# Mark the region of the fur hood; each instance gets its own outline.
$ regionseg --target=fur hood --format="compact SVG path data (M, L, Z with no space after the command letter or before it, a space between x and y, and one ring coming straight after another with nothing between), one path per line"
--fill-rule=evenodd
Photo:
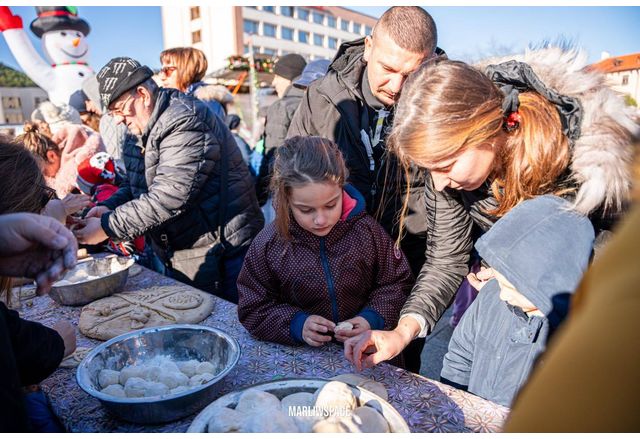
M573 206L576 210L586 215L600 208L606 212L619 211L629 199L632 180L631 169L634 153L634 143L640 139L640 126L633 120L633 109L625 105L623 98L606 85L604 74L585 68L587 57L586 53L580 49L549 46L544 48L528 50L523 54L483 60L474 66L484 71L488 65L513 60L528 63L546 86L554 89L561 94L577 98L583 107L583 118L581 124L581 134L573 148L570 168L572 176L578 187Z
M214 100L224 105L233 102L234 99L232 94L228 90L226 87L219 85L212 85L206 84L202 85L195 89L194 96L199 99L205 101Z

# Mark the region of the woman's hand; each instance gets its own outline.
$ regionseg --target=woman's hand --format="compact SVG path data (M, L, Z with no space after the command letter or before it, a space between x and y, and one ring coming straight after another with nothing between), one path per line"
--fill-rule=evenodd
M317 315L311 315L306 320L303 327L302 337L305 342L311 346L316 347L321 346L330 341L331 341L332 337L326 334L330 331L333 331L335 327L335 323Z
M75 228L73 232L79 243L92 245L99 244L107 240L108 236L103 229L101 224L101 220L96 217L78 221L79 227Z
M78 194L68 193L62 200L64 207L66 215L71 215L83 209L92 205L91 197L87 195L83 194Z
M344 321L353 324L353 329L349 330L339 330L335 331L335 339L340 342L345 342L349 338L357 336L368 330L372 329L371 328L368 321L360 316L358 316L351 319Z
M75 328L70 322L63 320L54 323L52 327L61 337L63 339L65 348L63 358L66 357L74 352L76 348L76 339Z
M100 219L103 214L108 212L111 210L107 207L102 205L99 205L92 208L91 208L85 216L85 218L90 218L94 217Z

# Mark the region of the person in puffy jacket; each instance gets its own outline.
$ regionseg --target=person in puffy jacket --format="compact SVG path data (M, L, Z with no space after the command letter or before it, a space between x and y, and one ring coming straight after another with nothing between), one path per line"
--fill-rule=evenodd
M168 275L232 301L237 300L235 283L245 254L253 238L263 226L263 218L256 199L251 177L237 145L223 121L213 115L203 102L173 89L158 88L151 78L154 72L131 58L114 58L97 73L101 96L104 104L120 123L126 123L130 131L140 139L138 146L125 144L124 159L127 170L127 180L114 195L88 212L84 227L75 231L80 242L95 244L107 239L128 240L144 234L164 264Z
M276 152L272 181L276 220L259 233L249 249L238 282L239 299L238 314L240 321L251 334L258 339L292 345L305 343L311 346L320 346L332 340L331 333L339 342L370 329L391 328L396 324L400 310L413 283L413 278L407 260L383 229L366 211L364 199L355 188L345 183L348 173L341 153L332 141L319 137L295 137L287 140ZM351 327L346 329L336 328L340 322L349 322Z

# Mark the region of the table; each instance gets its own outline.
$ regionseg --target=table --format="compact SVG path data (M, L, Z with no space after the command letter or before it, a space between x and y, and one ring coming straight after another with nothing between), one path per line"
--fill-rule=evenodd
M499 431L508 413L509 409L468 393L384 363L361 373L366 376L385 385L389 396L389 401L406 420L412 432L492 432ZM340 346L331 343L318 349L307 346L293 347L258 341L251 336L238 321L236 305L215 297L215 307L211 315L200 324L224 330L237 340L241 348L241 355L237 366L222 380L221 395L251 385L276 379L294 377L327 378L344 373L357 373L350 363L345 359ZM141 425L125 422L110 415L97 400L80 389L75 380L76 369L60 368L41 384L50 399L54 410L69 432L185 432L196 414L171 423L154 425ZM59 305L47 296L24 300L19 313L24 318L48 324L60 319L66 319L77 325L82 307L71 307ZM160 286L178 285L177 281L143 268L139 275L129 277L124 291ZM78 346L95 347L102 342L85 337L77 331Z

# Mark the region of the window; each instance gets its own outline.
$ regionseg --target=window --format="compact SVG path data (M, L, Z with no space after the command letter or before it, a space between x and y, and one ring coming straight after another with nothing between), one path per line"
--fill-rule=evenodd
M281 15L289 17L293 17L294 8L290 6L282 6L281 5L280 10Z
M324 36L319 34L314 34L314 45L322 47L324 42Z
M336 18L333 16L327 16L327 26L328 26L332 28L336 28Z
M359 23L355 23L354 21L353 26L353 33L358 34L360 34L361 30L361 25Z
M369 26L365 26L365 34L368 35L372 35L372 31L373 31L371 27Z
M202 31L198 30L191 33L192 40L192 44L198 43L202 41L201 36L201 32Z
M276 26L272 24L267 23L263 23L263 35L269 37L276 37Z
M629 81L629 75L624 75L622 78L622 85L628 85Z
M301 8L297 8L297 18L304 21L308 21L309 16L309 12L307 9Z
M275 7L273 6L264 6L263 5L262 10L266 12L275 13Z
M248 54L249 52L249 46L247 45L243 45L243 54Z
M309 33L304 31L298 31L298 41L301 43L308 43L309 41Z
M347 20L341 19L341 30L349 32L349 26L350 22Z
M286 27L282 27L281 30L281 35L282 39L293 41L294 37L294 30L291 28Z
M332 37L329 37L328 40L328 48L331 49L337 49L337 39Z
M322 14L318 12L313 12L313 22L317 24L323 24L324 20L324 14Z
M4 97L2 98L3 108L6 110L17 109L21 109L21 102L19 97L11 96L9 97Z
M250 20L244 20L243 27L244 25L244 32L250 34L258 34L258 22Z
M275 56L277 53L277 49L267 48L266 47L262 49L262 53L271 56Z
M190 12L191 20L194 20L200 18L200 8L196 6L197 7L192 7L190 8Z

